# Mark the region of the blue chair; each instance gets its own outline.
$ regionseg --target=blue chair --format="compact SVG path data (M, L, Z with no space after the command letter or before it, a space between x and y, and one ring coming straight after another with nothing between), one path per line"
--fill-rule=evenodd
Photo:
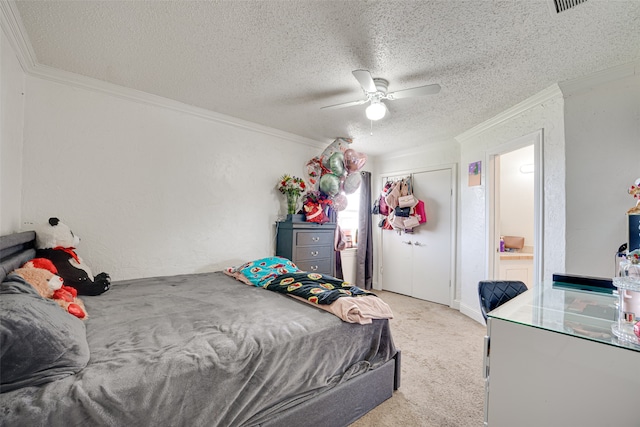
M527 290L528 290L527 286L521 281L492 280L479 281L478 288L481 312L486 322L487 318L487 313Z

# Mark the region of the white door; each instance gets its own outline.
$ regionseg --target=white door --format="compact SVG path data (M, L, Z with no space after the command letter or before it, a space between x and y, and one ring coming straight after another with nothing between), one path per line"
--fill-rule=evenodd
M452 264L451 252L452 226L451 218L452 212L452 169L436 170L412 174L413 193L418 199L424 201L427 214L427 223L414 228L414 233L400 233L390 230L382 230L381 246L382 256L382 285L383 289L447 305L451 303L450 291Z
M404 234L400 235L394 230L384 230L383 228L381 241L382 263L383 267L381 272L382 284L382 289L406 295L411 295L412 291L412 243L411 236ZM385 177L382 181L382 187L389 180L394 181L404 178L402 177Z
M412 282L413 278L412 261L412 237L406 234L398 235L396 231L392 230L382 230L383 236L382 241L383 263L383 289L388 291L395 292L406 295L412 295Z
M414 195L420 200L424 200L427 214L427 223L416 227L413 236L413 296L422 299L447 305L451 303L450 291L451 281L451 249L452 229L451 214L452 204L451 169L444 169L413 174L413 181Z

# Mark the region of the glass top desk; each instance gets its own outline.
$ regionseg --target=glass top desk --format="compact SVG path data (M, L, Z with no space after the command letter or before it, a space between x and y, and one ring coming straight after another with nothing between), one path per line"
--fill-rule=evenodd
M572 289L565 284L553 282L545 282L540 290L532 289L507 302L489 313L488 318L494 318L595 341L640 352L640 345L627 341L619 340L612 332L612 324L618 321L617 295L605 293Z
M484 353L485 402L485 427L564 426L599 427L608 425L636 427L640 426L637 398L640 387L640 347L630 342L619 340L611 330L617 319L617 295L568 289L560 284L549 282L523 293L489 313Z

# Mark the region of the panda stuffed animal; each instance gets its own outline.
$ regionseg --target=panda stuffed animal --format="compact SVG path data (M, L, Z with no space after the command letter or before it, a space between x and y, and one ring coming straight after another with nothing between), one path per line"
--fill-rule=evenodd
M90 269L75 252L75 248L79 243L80 239L71 230L67 225L61 222L58 218L52 217L44 224L36 229L36 257L50 259L56 268L65 285L75 288L80 295L99 295L110 289L110 278L108 274L103 272L94 277Z

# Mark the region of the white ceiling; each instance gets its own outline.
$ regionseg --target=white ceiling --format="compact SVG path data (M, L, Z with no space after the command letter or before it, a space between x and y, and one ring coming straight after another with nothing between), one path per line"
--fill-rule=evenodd
M355 138L353 148L374 155L394 150L409 150L417 146L446 141L554 84L640 59L640 0L590 0L560 14L551 13L548 0L524 0L320 1L316 0L174 1L20 1L16 4L38 65L44 65L128 87L327 143L339 136ZM390 117L372 124L364 117L364 105L335 110L320 110L322 106L362 99L364 94L350 71L361 68L370 70L373 76L389 79L389 91L436 83L442 86L440 94L390 102Z

